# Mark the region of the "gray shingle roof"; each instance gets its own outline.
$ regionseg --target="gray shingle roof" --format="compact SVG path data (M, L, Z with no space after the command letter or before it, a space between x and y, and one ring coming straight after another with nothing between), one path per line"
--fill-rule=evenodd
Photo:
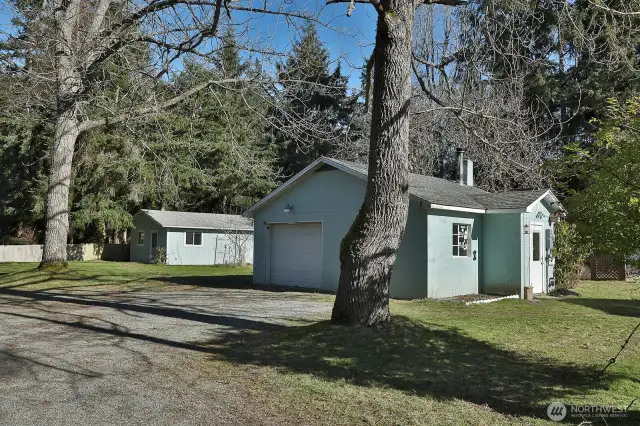
M200 213L182 212L158 210L149 210L143 209L142 212L164 227L179 228L210 229L216 229L253 230L253 220L239 215L231 215L207 213Z
M437 205L478 209L525 209L549 190L544 189L538 190L516 191L497 193L490 193L479 188L459 185L459 183L440 178L410 173L409 178L409 193L429 203ZM364 164L330 158L328 160L342 165L365 176L368 174L368 166Z
M545 194L548 190L543 189L541 190L530 190L514 191L498 193L491 193L480 195L475 195L474 199L483 205L488 209L515 209L526 208Z
M409 178L409 193L432 204L479 209L485 209L485 205L474 199L475 196L491 194L477 187L461 186L459 183L439 178L410 173ZM343 160L329 159L365 176L367 175L368 171L367 165Z

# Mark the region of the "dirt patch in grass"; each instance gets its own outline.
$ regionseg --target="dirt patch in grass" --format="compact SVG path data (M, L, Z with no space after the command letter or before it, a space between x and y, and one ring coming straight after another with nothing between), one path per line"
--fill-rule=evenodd
M556 297L576 296L580 296L580 294L574 291L567 289L557 289L553 291L548 293L549 296Z
M443 301L460 302L464 303L477 301L495 299L503 296L498 295L483 294L472 294L468 295L463 295L447 298L439 299Z

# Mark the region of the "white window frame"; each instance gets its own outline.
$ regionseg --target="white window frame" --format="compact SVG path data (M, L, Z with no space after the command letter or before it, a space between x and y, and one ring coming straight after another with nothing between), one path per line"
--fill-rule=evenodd
M184 236L185 234L184 241L184 246L187 247L203 247L203 241L204 243L203 236L203 232L201 231L197 231L193 230L195 231L185 231ZM187 244L187 234L190 233L194 234L193 242L194 241L195 243L195 234L200 234L201 236L200 241L201 241L199 245L195 244Z
M458 233L454 233L454 227L456 226L460 227L461 226L467 227L468 231L467 232L467 255L456 255L452 253L452 258L458 258L462 259L470 257L472 252L472 239L471 235L472 231L472 225L468 223L457 223L453 222L452 225L452 232L451 237L460 235L458 227ZM458 253L461 246L458 244L454 245L452 244L451 248L458 247Z
M137 246L144 246L145 244L145 231L137 231L137 238L136 243L137 241ZM140 243L140 238L142 235L142 243Z

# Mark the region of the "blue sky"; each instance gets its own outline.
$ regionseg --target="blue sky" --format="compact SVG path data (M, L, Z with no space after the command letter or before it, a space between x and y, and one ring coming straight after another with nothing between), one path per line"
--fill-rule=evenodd
M361 68L365 58L370 56L375 38L376 12L371 4L357 4L351 16L347 17L348 3L328 5L322 0L290 0L290 5L286 6L288 10L303 11L308 12L318 17L323 24L316 24L320 38L329 51L332 62L332 69L340 61L343 73L349 77L349 87L354 88L360 88L360 82ZM280 16L264 16L256 21L252 21L252 25L257 24L261 33L270 39L269 44L281 52L288 52L292 44L299 35L299 31L304 22L299 20L291 22Z
M281 4L289 10L302 11L307 11L317 15L326 26L318 25L319 36L329 51L333 62L332 69L340 61L343 73L349 77L349 87L354 88L360 88L360 76L363 59L371 55L375 35L376 13L372 5L366 4L358 4L350 17L346 17L348 4L344 3L331 5L326 5L324 0L285 0L283 1L273 1L270 7L274 8ZM303 23L299 21L293 21L293 25L282 17L262 16L258 19L252 20L251 25L265 37L269 38L269 43L282 52L287 52L298 34L297 26L301 27ZM10 31L10 16L4 2L0 2L0 31ZM254 0L256 7L263 5L262 0L258 1Z

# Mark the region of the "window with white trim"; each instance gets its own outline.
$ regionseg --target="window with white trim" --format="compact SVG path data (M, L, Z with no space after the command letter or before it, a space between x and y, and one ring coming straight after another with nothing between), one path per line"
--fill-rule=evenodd
M185 235L185 245L190 246L202 246L202 232L187 231Z
M142 246L144 245L144 231L138 231L137 245Z
M470 252L470 232L471 226L468 224L453 224L453 257L468 257Z

